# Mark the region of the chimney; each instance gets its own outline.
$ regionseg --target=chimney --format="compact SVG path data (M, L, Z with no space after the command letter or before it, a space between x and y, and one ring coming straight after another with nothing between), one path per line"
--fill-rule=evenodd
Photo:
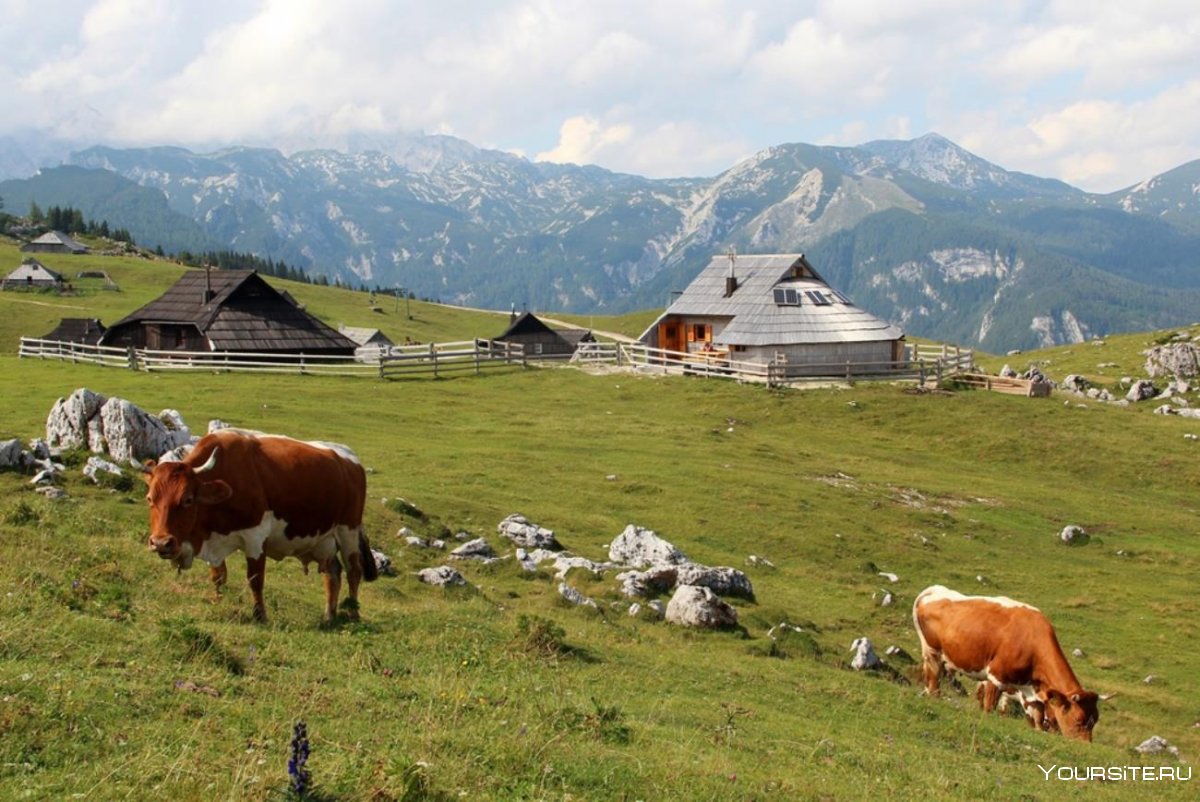
M726 276L724 297L728 298L734 294L738 286L735 270L736 253L732 246L727 254L730 266L727 278Z
M208 304L212 299L214 295L211 284L211 279L210 266L205 265L205 286L201 306Z

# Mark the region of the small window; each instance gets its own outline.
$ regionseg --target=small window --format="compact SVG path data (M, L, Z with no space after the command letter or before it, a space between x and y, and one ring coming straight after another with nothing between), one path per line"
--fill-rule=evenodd
M689 332L689 342L711 342L712 336L712 329L710 324L696 323L691 326Z

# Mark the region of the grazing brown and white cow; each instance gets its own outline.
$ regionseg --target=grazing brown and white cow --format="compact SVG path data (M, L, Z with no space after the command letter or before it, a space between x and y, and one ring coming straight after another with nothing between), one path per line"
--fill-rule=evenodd
M1098 694L1083 689L1062 652L1052 625L1038 609L1005 597L969 597L939 585L922 590L914 602L913 619L921 644L926 692L938 696L938 683L944 670L957 671L978 680L986 680L1000 692L1019 693L1023 701L1033 699L1041 703L1065 736L1091 741L1093 728L1098 719ZM999 693L982 692L979 699L988 713L994 708Z
M266 621L263 593L266 558L296 557L306 565L315 561L324 580L326 598L325 621L335 618L341 582L341 555L347 567L349 613L356 615L359 580L373 581L379 574L362 526L366 489L365 471L348 447L327 443L308 443L281 436L226 428L204 436L181 462L160 462L148 471L150 518L149 548L181 570L189 568L196 557L210 564L214 585L224 584L226 557L239 550L246 554L248 582L254 599L254 617Z

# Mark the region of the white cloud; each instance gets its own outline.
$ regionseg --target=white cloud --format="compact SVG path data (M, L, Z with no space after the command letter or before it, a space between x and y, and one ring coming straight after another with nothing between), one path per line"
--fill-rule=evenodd
M1097 3L1092 0L810 0L616 0L600 4L583 0L456 0L435 4L404 0L61 0L49 25L44 6L23 0L1 0L5 21L0 40L0 132L34 125L114 144L267 144L302 133L312 141L338 142L353 133L384 134L401 130L452 133L479 145L657 176L715 174L753 151L786 141L849 145L875 138L906 138L935 129L1003 166L1090 184L1142 179L1156 170L1200 155L1200 105L1194 103L1195 53L1200 52L1200 5L1191 0Z

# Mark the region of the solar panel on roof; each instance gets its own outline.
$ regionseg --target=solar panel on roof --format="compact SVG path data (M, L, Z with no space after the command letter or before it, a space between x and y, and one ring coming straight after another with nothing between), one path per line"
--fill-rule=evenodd
M790 305L799 305L801 302L799 295L795 289L784 289L785 298L785 302Z
M774 302L778 305L782 305L786 303L785 294L784 290L781 288L776 288L773 292Z
M843 294L836 290L832 290L831 292L835 299L840 302L844 304L851 304L850 300Z
M830 302L824 294L818 291L808 290L804 291L804 293L815 305L830 305Z

